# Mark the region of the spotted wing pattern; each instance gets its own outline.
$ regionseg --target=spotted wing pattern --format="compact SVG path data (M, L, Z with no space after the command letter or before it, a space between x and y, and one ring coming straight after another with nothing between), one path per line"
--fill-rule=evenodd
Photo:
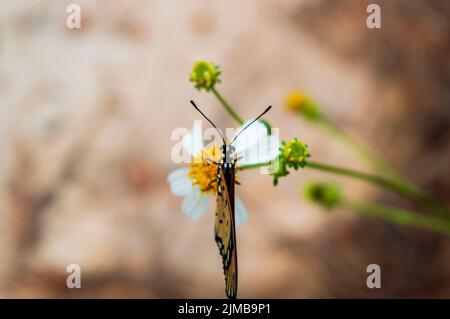
M222 259L225 278L225 289L226 293L229 298L236 298L237 292L237 260L236 239L234 213L234 187L231 191L227 186L226 179L224 174L224 170L219 164L217 178L218 188L216 204L215 223L215 240L219 249Z

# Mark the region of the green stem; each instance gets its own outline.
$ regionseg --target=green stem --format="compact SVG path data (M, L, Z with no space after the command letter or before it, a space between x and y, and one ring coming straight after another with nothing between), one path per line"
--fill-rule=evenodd
M346 168L338 167L312 161L308 161L306 168L309 168L339 175L355 178L382 187L400 194L412 199L418 202L433 208L440 216L448 218L449 214L448 210L444 207L441 207L439 202L438 204L435 199L419 189L412 187L378 176ZM269 162L261 163L246 165L239 167L240 170L245 170L270 165L270 161Z
M424 229L449 236L450 236L450 222L439 218L423 215L406 210L388 206L370 203L366 203L349 201L344 201L341 206L357 213L382 219L398 225L411 226Z
M245 122L244 121L237 113L228 103L220 94L214 87L211 90L216 97L222 105L230 115L234 119L241 125Z
M369 151L369 150L354 139L348 134L340 128L332 121L327 117L322 114L318 118L319 122L330 132L332 136L334 136L338 138L350 148L352 149L352 151L365 161L371 166L379 172L385 175L391 179L395 180L400 183L407 185L410 187L417 187L416 185L405 178L393 168L381 159L375 154Z
M422 198L421 203L428 206L432 211L434 213L440 216L445 216L450 219L450 213L448 210L440 201L420 187L405 177L375 154L370 151L337 126L334 122L321 113L317 119L332 135L338 138L357 154L361 158L380 173L386 176L400 187L410 190L418 195Z
M270 165L272 163L270 162L262 162L264 163L259 163L244 165L238 167L239 170L246 170L251 169L258 168Z
M306 167L340 175L351 177L365 181L401 194L427 206L432 207L434 211L440 215L448 218L449 214L448 210L444 207L441 207L439 203L435 199L425 192L415 187L411 187L394 180L390 180L383 177L378 176L340 167L309 161Z

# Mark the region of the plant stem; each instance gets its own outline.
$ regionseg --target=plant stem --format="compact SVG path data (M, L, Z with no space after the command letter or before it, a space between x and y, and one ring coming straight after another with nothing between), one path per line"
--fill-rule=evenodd
M427 193L416 187L412 187L398 182L398 181L386 179L386 178L345 168L309 161L306 167L340 175L351 177L365 181L399 193L431 208L439 215L449 218L449 213L447 209L443 207L432 197Z
M326 129L334 136L338 138L350 148L355 153L366 162L380 173L398 182L409 186L410 187L417 187L415 184L408 180L399 173L393 168L375 154L370 151L365 147L340 128L332 121L327 117L325 115L321 114L319 121L323 126Z
M423 215L406 210L388 206L370 203L366 203L349 201L344 201L341 205L341 207L346 208L357 213L382 219L398 225L411 226L424 229L449 236L450 236L450 222L444 219Z
M390 222L396 224L416 227L443 234L450 236L450 221L443 218L439 218L431 216L427 216L406 210L388 206L369 203L355 202L343 200L341 207L346 208L357 213L379 218ZM352 170L313 162L308 162L307 167L346 176L357 178L395 191L419 201L417 197L423 195L417 194L408 189L404 189L393 182L380 177ZM241 170L256 168L269 165L271 162L260 163L252 164L240 167ZM418 197L422 200L426 200L427 198Z
M329 131L331 135L339 139L344 143L358 156L371 166L378 172L383 175L386 175L389 179L375 177L375 181L371 181L373 182L401 193L411 198L428 207L436 215L450 219L450 211L442 203L439 199L437 199L431 194L405 177L375 154L374 154L344 131L340 128L324 114L320 114L316 119L316 122L320 124ZM365 179L360 176L354 176L347 174L343 174L346 172L339 171L338 173L358 178ZM387 180L389 185L385 185Z
M308 161L306 168L309 168L339 175L355 178L387 189L405 196L430 207L438 214L443 217L449 218L449 211L439 203L432 197L420 189L399 183L398 181L391 180L378 176L346 168L338 167L312 161ZM270 165L270 161L269 162L261 163L246 165L239 167L240 170L245 170Z
M228 103L220 94L215 88L214 86L211 90L216 97L222 105L230 115L234 119L241 125L245 122L243 120L237 113Z
M264 163L259 163L244 165L238 167L239 170L245 170L267 166L271 164L271 162L262 162Z
M432 195L405 177L375 154L370 151L337 126L336 124L323 114L322 113L318 120L332 135L338 138L356 153L361 158L381 174L385 175L399 187L409 190L418 195L423 199L418 201L427 206L436 214L440 216L444 216L450 219L450 213L446 207L437 199Z
M427 203L431 200L434 200L429 198L418 190L414 188L408 188L403 185L385 178L378 176L346 168L339 167L312 161L308 161L306 168L309 168L354 178L358 179L383 187L404 195L419 201ZM239 167L240 170L244 170L256 168L269 165L271 162L266 162L262 163L258 163L254 164L246 165Z

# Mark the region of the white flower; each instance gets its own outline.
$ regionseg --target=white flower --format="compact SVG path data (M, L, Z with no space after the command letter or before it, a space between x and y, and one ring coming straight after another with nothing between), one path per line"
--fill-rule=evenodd
M203 142L201 128L195 124L191 132L183 138L183 144L184 150L189 152L193 159L188 168L182 168L174 170L169 174L167 179L170 185L170 189L174 195L184 197L181 206L182 211L193 219L199 219L203 214L211 197L217 193L217 183L215 183L217 169L215 164L211 161L219 161L221 157L220 148L217 144L205 149ZM261 121L256 121L241 134L233 144L237 158L237 166L268 162L277 157L279 153L279 138L274 135L268 135L266 126ZM236 225L247 222L248 216L247 211L241 200L236 195L235 200L235 211ZM250 121L246 121L237 131L235 136L247 125ZM204 159L210 159L210 162Z

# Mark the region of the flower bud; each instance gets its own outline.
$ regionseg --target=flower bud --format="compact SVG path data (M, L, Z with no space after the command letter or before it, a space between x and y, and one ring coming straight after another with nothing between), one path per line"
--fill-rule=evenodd
M199 90L204 89L207 91L209 91L213 88L216 83L220 83L220 73L219 66L207 61L200 60L195 63L193 68L190 74L190 81L195 83L195 87Z
M329 209L333 208L339 205L342 201L341 191L339 186L335 184L331 183L317 182L310 182L306 184L304 190L305 196L310 200L318 204L324 208Z
M286 165L293 168L298 169L299 167L303 167L307 164L306 161L307 158L310 157L310 153L308 152L307 145L303 143L296 138L292 140L287 142L283 141L282 146L280 150L282 155L286 161Z
M316 102L311 99L304 91L298 90L293 90L286 96L285 101L285 105L286 109L291 110L289 111L297 112L306 118L310 120L316 120L320 118L321 114Z

